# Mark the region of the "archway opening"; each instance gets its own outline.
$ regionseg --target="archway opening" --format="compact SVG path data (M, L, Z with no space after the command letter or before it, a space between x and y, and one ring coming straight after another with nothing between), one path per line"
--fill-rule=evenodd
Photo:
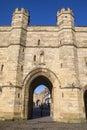
M29 87L29 93L28 108L28 119L31 118L37 118L45 116L50 116L52 109L51 111L52 96L52 89L53 87L51 82L47 77L40 75L42 76L39 76L32 80L32 81ZM35 94L35 89L39 86L43 88L43 85L45 89L43 89L43 91L39 94L37 94L39 95ZM46 98L49 97L49 99ZM36 99L35 98L36 95Z
M38 118L48 116L50 116L50 109L51 99L51 95L49 89L44 85L39 85L41 86L36 86L38 87L34 90L33 97L33 109L32 116L33 120L34 118Z
M85 110L86 120L87 118L87 89L84 94L84 100Z

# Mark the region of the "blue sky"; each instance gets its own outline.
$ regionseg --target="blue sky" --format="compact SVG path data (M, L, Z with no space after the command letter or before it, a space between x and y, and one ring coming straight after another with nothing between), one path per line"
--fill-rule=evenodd
M41 85L39 86L35 89L34 93L37 93L38 94L42 92L46 87L45 85Z
M67 8L69 7L70 8L73 10L75 17L75 25L83 26L87 26L87 0L0 0L0 25L9 25L11 24L11 20L12 14L16 7L20 8L24 7L26 10L30 11L30 25L56 25L56 14L57 10L59 10L64 7Z

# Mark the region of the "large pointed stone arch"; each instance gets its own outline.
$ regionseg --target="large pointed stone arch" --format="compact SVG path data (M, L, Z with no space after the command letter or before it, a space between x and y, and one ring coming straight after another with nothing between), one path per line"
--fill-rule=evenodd
M57 117L57 119L59 115L60 114L55 111L59 109L59 105L55 103L57 102L56 101L58 97L59 92L57 91L60 91L60 82L58 78L55 73L50 70L46 68L35 68L37 69L33 69L25 78L24 81L23 94L22 92L23 96L23 100L22 113L23 118L27 119L31 117L31 115L30 113L29 115L29 110L30 112L31 113L31 108L32 110L31 105L33 103L29 104L30 100L29 102L30 94L29 96L30 92L32 95L33 88L32 90L32 85L30 84L34 83L32 82L39 78L41 78L41 80L44 80L46 84L46 85L50 86L50 91L52 88L52 98L51 111L51 115L54 119L55 118ZM29 109L30 107L30 110Z
M86 119L87 121L87 85L85 85L83 89L83 104L84 112L84 116Z

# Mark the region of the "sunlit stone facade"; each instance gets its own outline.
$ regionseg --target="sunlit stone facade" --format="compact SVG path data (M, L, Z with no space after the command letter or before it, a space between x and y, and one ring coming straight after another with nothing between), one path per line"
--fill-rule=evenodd
M56 18L57 20L56 26L29 26L30 17L29 12L22 8L21 10L15 9L13 14L11 26L0 26L0 118L23 118L27 119L31 118L33 99L33 93L36 87L41 84L45 85L49 89L51 96L51 106L50 110L51 116L55 121L66 121L64 122L73 121L79 121L86 118L87 114L87 107L86 103L87 91L87 27L79 26L74 26L74 16L72 10L68 9L67 10L63 9L57 12Z

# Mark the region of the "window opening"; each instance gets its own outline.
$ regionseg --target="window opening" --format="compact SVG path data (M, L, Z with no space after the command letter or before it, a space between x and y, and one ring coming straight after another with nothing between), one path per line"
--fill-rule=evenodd
M34 63L36 60L36 55L34 55L34 59L33 57Z
M4 68L4 65L2 63L1 70L2 72Z
M20 98L20 93L18 93L18 98Z
M40 45L40 38L38 41L38 45Z
M41 51L40 54L40 63L44 63L44 51Z
M24 53L24 49L23 47L23 51Z

